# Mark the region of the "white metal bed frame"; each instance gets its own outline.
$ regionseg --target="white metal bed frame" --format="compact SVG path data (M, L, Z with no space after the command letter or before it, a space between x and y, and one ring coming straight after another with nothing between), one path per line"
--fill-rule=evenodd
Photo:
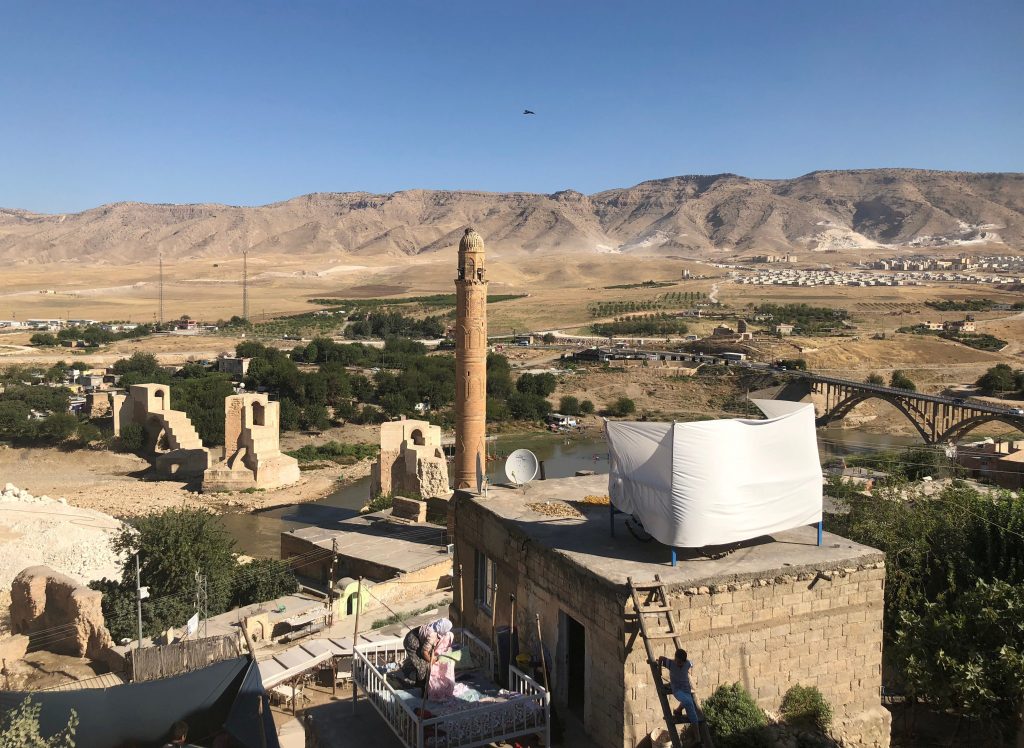
M541 735L545 747L550 746L550 696L540 684L513 665L509 666L509 690L519 695L504 702L484 704L447 715L422 719L397 693L377 666L389 662L402 663L406 655L403 639L396 638L354 646L352 679L406 748L473 748L532 734ZM494 656L489 646L464 629L456 629L454 633L457 642L469 650L474 661L489 678L494 671ZM461 722L463 727L471 721L490 726L466 730L463 736L454 739L446 727ZM478 719L491 713L507 713L493 724ZM521 710L514 708L520 704L525 707Z

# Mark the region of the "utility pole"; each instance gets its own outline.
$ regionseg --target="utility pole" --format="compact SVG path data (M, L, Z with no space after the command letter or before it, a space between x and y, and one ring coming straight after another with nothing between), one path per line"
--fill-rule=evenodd
M138 644L137 649L141 652L142 644L142 610L141 606L142 598L141 578L139 556L137 551L135 555L136 576L137 610L138 636Z
M338 557L337 542L337 538L332 538L332 558L330 568L328 588L327 603L328 607L332 607L334 598L335 586L335 574L337 566Z
M196 587L196 612L203 624L204 631L202 636L206 637L208 626L207 620L208 614L208 593L206 576L197 569L195 573Z
M164 321L164 282L163 273L162 250L160 250L159 254L159 324L162 328Z
M248 248L243 249L243 275L242 279L243 289L243 296L242 303L243 305L242 316L244 320L248 321L249 317L249 307L247 283L247 258Z

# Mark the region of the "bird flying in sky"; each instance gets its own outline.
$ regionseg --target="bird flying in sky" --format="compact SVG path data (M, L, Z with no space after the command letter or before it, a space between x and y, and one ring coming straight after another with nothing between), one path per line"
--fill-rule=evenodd
M536 113L532 111L527 109L524 109L523 114L526 115L533 115Z

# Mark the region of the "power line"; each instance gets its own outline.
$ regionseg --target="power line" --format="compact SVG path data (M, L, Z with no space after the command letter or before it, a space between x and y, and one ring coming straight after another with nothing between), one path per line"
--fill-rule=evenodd
M242 287L243 285L242 306L242 319L248 321L249 319L248 279L247 272L247 260L248 248L244 248L242 252L243 256Z

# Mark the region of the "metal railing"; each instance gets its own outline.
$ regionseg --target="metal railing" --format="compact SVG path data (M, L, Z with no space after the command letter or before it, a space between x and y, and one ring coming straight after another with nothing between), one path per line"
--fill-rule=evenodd
M485 703L440 716L420 715L421 699L410 699L408 695L395 689L387 680L387 663L401 664L406 655L402 640L392 639L355 646L353 661L353 679L406 748L475 748L529 734L541 734L545 746L550 746L550 698L548 692L532 678L514 666L509 666L510 697L503 701ZM467 630L455 630L455 639L468 650L477 667L489 677L493 671L494 656L491 648Z

